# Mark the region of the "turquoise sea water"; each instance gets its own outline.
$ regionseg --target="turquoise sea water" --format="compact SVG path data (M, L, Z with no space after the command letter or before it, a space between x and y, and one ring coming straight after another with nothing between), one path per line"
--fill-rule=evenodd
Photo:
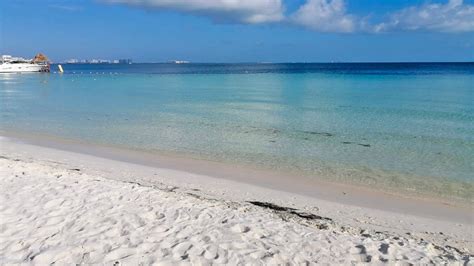
M0 126L2 130L45 134L160 153L170 152L184 156L234 163L275 170L298 173L339 182L345 182L399 192L437 194L447 197L472 200L474 169L474 64L285 64L223 65L197 64L185 65L151 64L117 65L65 65L66 74L0 74Z

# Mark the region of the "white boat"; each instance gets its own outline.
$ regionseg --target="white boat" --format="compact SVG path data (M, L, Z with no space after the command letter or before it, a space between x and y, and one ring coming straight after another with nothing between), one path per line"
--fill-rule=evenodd
M35 72L50 72L50 65L47 58L43 54L39 54L35 56L35 58L30 60L19 57L13 57L9 55L2 55L0 61L0 73L12 73Z

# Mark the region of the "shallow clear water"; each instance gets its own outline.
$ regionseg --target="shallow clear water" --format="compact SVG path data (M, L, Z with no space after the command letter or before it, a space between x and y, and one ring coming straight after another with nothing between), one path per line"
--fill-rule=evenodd
M0 125L3 130L46 134L155 152L171 152L194 157L300 173L326 179L413 193L422 192L466 199L473 193L474 151L474 64L275 64L229 65L194 64L188 65L153 64L115 65L65 65L66 74L0 74Z

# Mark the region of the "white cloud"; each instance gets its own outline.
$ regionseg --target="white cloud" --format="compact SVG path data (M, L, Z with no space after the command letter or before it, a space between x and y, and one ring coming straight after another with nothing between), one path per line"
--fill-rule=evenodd
M175 10L197 14L211 17L213 20L226 22L233 21L252 24L274 22L284 19L284 10L282 0L103 0L103 2L125 4L148 8Z
M107 3L116 4L124 4L132 6L161 10L171 10L199 15L208 17L217 22L228 22L252 24L281 22L304 27L314 31L343 33L362 32L375 33L379 32L410 31L455 32L474 32L474 5L464 4L462 0L447 0L443 3L429 3L417 6L413 6L394 11L387 15L387 19L379 23L371 23L368 18L362 15L357 16L346 11L346 0L308 0L291 14L285 14L284 1L288 2L293 0L99 0Z
M423 31L446 32L467 32L474 31L474 5L463 4L463 0L450 0L445 4L427 4L419 6L414 6L406 8L391 14L388 21L377 25L373 28L376 32L387 31Z
M346 13L345 1L341 0L309 0L304 4L289 18L293 23L304 26L313 30L324 32L352 32L356 30L356 17Z

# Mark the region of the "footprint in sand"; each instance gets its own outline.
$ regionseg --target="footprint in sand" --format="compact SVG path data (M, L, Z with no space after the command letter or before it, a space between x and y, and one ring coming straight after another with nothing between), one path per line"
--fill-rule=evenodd
M238 224L234 226L230 229L234 232L239 233L246 233L250 231L250 227L240 224Z
M218 247L213 245L210 245L205 248L204 257L205 258L209 260L213 260L218 258Z
M193 245L189 242L183 242L178 244L173 248L172 253L173 251L173 258L178 259L186 259L188 256L188 251Z

